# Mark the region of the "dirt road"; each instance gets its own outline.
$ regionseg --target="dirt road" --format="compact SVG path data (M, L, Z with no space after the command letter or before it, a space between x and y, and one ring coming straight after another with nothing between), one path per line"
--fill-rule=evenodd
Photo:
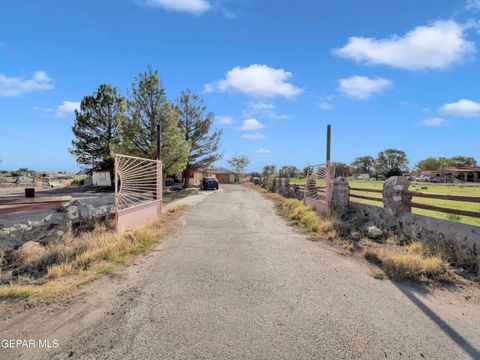
M49 351L37 349L23 350L0 349L0 359L36 358L55 359L352 359L480 359L480 307L476 293L466 289L446 290L431 290L374 279L366 264L340 254L325 244L312 242L287 224L276 214L272 203L257 192L241 186L224 186L222 190L205 197L185 218L185 226L174 235L162 242L147 258L139 260L120 278L98 280L69 299L58 304L36 308L0 322L0 339L58 339L61 347Z

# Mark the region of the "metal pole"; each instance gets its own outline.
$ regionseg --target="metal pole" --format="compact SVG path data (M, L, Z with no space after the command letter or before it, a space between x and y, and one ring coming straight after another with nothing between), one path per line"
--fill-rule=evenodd
M157 122L156 129L157 135L156 152L156 160L160 160L161 156L161 137L160 124L161 123Z
M330 159L331 151L331 125L327 125L327 136L326 155L326 161L327 167L329 167L331 158Z
M114 178L115 184L114 182L115 194L115 212L116 228L117 232L119 231L118 224L118 213L119 209L118 192L119 188L118 190L118 159L119 159L118 155L115 156L114 165L114 169L115 175L114 173Z

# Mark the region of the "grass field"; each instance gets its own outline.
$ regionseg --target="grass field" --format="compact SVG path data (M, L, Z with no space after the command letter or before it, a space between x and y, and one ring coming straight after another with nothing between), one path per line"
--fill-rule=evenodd
M480 196L480 184L469 184L465 185L459 184L439 184L411 183L409 190L427 193L472 196ZM455 201L435 199L430 199L414 197L413 201L420 203L429 204L444 207L480 212L480 203L471 203ZM476 218L446 214L438 212L414 208L413 213L475 225L480 226L480 219ZM351 187L370 189L382 190L383 186L383 182L379 181L369 181L353 180L349 179L349 183ZM382 206L382 203L368 200L358 199L351 198L351 201L376 206ZM381 198L383 194L377 193L372 193L353 191L350 193L355 194ZM305 184L305 179L294 178L289 182L292 184Z

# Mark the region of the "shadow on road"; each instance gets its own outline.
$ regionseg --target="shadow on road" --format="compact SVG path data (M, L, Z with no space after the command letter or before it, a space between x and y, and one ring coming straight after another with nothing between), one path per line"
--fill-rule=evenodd
M480 359L480 352L461 335L439 316L420 300L415 294L408 286L392 282L400 291L428 317L452 340L460 347L473 359Z

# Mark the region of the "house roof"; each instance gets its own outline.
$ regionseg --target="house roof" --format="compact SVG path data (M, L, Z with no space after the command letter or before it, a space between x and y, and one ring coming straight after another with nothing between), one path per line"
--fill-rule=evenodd
M472 167L464 168L452 167L448 167L443 169L446 171L459 172L478 172L480 171L480 167Z
M234 174L236 173L232 171L222 167L217 167L219 168L215 168L213 172L215 174L222 174L226 173L230 174Z

